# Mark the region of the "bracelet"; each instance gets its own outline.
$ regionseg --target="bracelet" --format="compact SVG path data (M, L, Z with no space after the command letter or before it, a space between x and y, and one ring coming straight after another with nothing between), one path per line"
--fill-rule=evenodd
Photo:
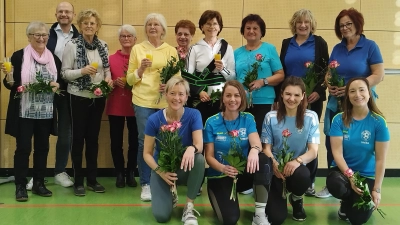
M190 145L196 150L194 152L195 154L199 151L197 147L194 145Z
M344 173L345 176L349 178L351 178L352 177L354 173L351 168L348 168Z
M157 172L160 168L160 166L158 166L152 171Z
M295 160L301 165L303 164L303 159L302 161L301 157L297 157Z
M253 148L257 150L258 150L259 153L263 152L262 151L260 147L258 146L253 146L249 149L253 149Z

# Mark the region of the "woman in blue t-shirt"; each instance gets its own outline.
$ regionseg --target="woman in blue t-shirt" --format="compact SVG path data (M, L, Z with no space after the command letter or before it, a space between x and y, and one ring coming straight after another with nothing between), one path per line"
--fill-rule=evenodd
M330 138L334 160L331 168L332 172L329 174L326 182L329 192L335 197L342 200L338 215L340 219L345 220L349 219L352 224L362 224L367 222L375 208L377 208L381 200L381 189L385 171L385 159L389 144L390 134L385 119L373 100L371 91L368 79L359 77L351 79L348 83L345 90L345 97L343 105L344 112L336 115L333 119L330 131ZM359 209L352 206L362 193L360 189L355 186L354 182L351 178L353 173L352 171L360 173L361 177L364 177L368 185L375 207L370 210Z
M301 78L292 76L288 76L283 83L281 87L281 93L278 100L279 109L269 112L265 117L261 139L263 146L263 151L269 157L273 158L273 163L274 175L272 179L271 186L268 196L268 200L266 208L266 213L271 224L282 224L287 217L288 212L287 203L286 190L291 193L288 198L293 208L293 219L297 221L303 221L307 218L303 205L303 200L302 196L311 184L310 170L305 165L311 162L317 157L318 147L320 140L319 123L317 114L313 111L306 109L307 103L305 92L305 85ZM278 161L281 162L279 154L283 149L293 153L292 157L284 166L283 170L279 172L279 165Z
M337 74L344 78L345 86L351 78L360 77L367 78L373 94L371 97L376 98L375 87L383 80L384 74L384 68L382 56L378 46L374 41L367 39L363 32L364 20L363 15L354 8L342 10L336 18L335 23L335 34L342 41L334 47L330 56L330 63L335 60L339 65L336 69ZM338 98L342 103L346 86L341 87L330 85L328 81L330 73L326 73L326 83L328 87L329 95L325 113L324 124L324 132L326 136L327 162L328 168L332 163L333 159L329 135L330 126L332 119L340 110L337 106ZM316 196L330 196L325 187L320 193L316 193ZM336 65L334 61L332 65Z
M240 215L239 203L237 197L237 193L253 187L255 199L255 213L253 217L253 224L268 224L265 214L265 207L267 200L268 188L272 174L271 166L273 161L261 152L261 144L254 119L253 115L243 112L247 105L245 90L240 82L234 80L226 82L222 92L221 107L221 112L209 118L206 122L204 133L205 153L207 162L210 167L207 172L208 179L207 184L207 189L210 202L221 224L228 225L235 225L239 219ZM236 155L242 160L246 162L243 174L239 174L239 171L234 167L228 164L226 157ZM232 188L234 181L237 186L236 193Z
M197 212L194 208L193 202L197 196L198 191L202 183L205 166L204 158L201 153L203 149L203 139L202 134L203 124L201 118L200 112L196 109L184 107L187 101L189 93L189 83L180 76L173 76L167 83L165 87L165 95L168 107L160 110L149 116L145 129L144 148L143 158L148 165L152 170L150 179L152 208L153 215L158 223L165 223L171 218L172 210L176 205L178 200L177 195L172 195L170 189L174 182L178 184L187 185L187 194L186 203L182 217L183 224L192 224L197 225L197 219L193 212ZM156 140L161 138L160 133L163 125L174 126L178 124L179 121L178 133L182 140L182 144L185 148L179 170L177 171L161 171L158 160L160 156L160 142ZM155 153L154 150L154 144L156 144Z

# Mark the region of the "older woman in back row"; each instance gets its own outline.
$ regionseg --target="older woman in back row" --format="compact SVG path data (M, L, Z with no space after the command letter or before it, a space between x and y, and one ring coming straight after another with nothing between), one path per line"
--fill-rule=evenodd
M218 36L222 30L223 26L222 16L218 11L206 10L201 16L199 20L199 26L205 37L191 47L189 52L187 66L187 72L191 73L195 73L194 75L199 81L195 83L190 79L189 79L191 95L189 102L197 100L202 102L196 106L201 112L203 123L211 116L219 112L220 101L219 100L214 103L211 102L210 96L212 92L218 90L221 92L224 85L227 80L234 80L236 76L235 71L235 64L233 50L232 46L228 44L228 42ZM206 68L211 73L206 76L203 72ZM215 58L216 53L220 58Z
M82 10L78 15L77 21L81 35L67 43L63 54L62 75L69 82L67 90L70 97L71 114L73 131L72 136L73 141L72 145L71 156L73 164L75 184L74 185L74 192L76 196L85 196L86 192L84 188L84 173L82 168L83 152L84 144L86 148L85 154L87 171L87 179L86 184L88 189L97 193L101 193L105 192L105 188L97 182L98 137L100 130L101 119L105 106L106 99L95 95L89 90L93 83L105 80L111 87L112 83L108 58L108 48L106 43L98 38L97 34L102 24L100 17L97 11L93 9Z
M313 63L313 71L317 76L315 85L311 93L306 97L307 101L310 105L310 109L316 112L318 116L318 121L321 118L323 103L326 99L326 87L322 84L324 83L325 71L329 58L327 42L321 37L315 34L317 23L311 11L306 9L300 9L294 13L289 23L290 30L294 36L283 40L280 56L281 61L285 72L285 76L295 76L304 78L308 69L304 66L308 62ZM315 192L314 185L318 164L318 157L306 165L310 171L312 184L304 194L308 196L314 196Z
M139 144L138 149L138 167L140 179L140 185L142 186L141 197L141 201L151 201L150 178L150 174L151 170L144 160L143 155L144 132L148 117L162 108L166 107L167 103L164 97L158 102L160 95L164 90L165 85L161 85L160 80L160 72L167 62L172 57L178 58L177 50L162 40L166 37L167 27L167 22L162 14L152 13L146 16L144 29L147 37L147 40L133 47L130 55L129 66L127 73L127 83L133 87L132 92L132 104L133 102L137 123Z
M60 78L61 64L60 60L47 49L46 46L49 36L49 31L46 25L41 22L31 22L26 29L26 33L29 43L25 48L14 52L11 58L11 62L14 67L11 71L7 71L6 76L3 81L6 88L11 90L9 99L5 129L5 133L10 135L16 138L16 148L14 158L14 169L16 190L15 195L16 201L28 201L28 196L26 188L29 163L29 158L32 148L31 144L32 135L34 139L33 170L33 182L32 193L44 197L52 196L52 192L45 187L44 180L46 170L49 147L49 136L55 132L54 125L56 126L54 100L54 93L33 93L27 92L21 94L21 98L15 98L21 85L24 85L37 82L37 76L40 75L44 80L49 81L51 86L54 86L53 91L57 90L59 86L57 82Z
M116 187L121 188L125 187L126 184L131 187L136 187L137 183L135 179L134 172L137 165L138 132L136 118L131 104L132 98L132 91L126 83L126 72L128 68L128 62L131 50L136 42L136 31L134 27L128 24L125 24L120 27L118 31L118 36L121 49L117 50L115 54L109 56L109 60L112 79L115 86L107 101L106 110L106 114L108 115L110 127L111 149L112 156L116 174ZM123 146L125 119L128 130L128 156L126 169L127 169L125 174L125 161L123 151Z
M335 34L342 41L334 47L330 56L330 63L335 60L336 60L339 65L336 69L337 74L344 78L344 87L332 86L327 80L329 94L327 106L325 113L324 124L324 132L326 136L325 143L327 151L327 163L328 167L332 164L333 158L330 140L330 125L333 118L340 110L337 106L337 99L341 97L341 102L344 102L344 96L347 83L350 79L357 77L363 77L367 79L371 88L373 98L377 98L376 87L384 78L384 70L383 59L378 46L374 41L367 39L363 32L364 20L363 15L354 8L342 10L335 19ZM331 196L327 188L324 188L325 196ZM329 79L330 73L326 73L326 80Z
M179 20L175 26L175 31L176 41L178 45L176 48L177 48L178 54L180 59L186 60L186 56L187 56L192 39L195 34L196 28L194 24L194 23L189 20Z

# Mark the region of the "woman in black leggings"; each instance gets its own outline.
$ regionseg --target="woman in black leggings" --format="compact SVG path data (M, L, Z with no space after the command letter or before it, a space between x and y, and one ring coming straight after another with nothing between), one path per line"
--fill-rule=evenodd
M210 167L207 173L208 179L207 186L208 194L212 207L222 225L235 225L239 219L240 214L239 203L237 197L237 193L249 189L253 185L256 203L255 212L253 219L253 225L268 224L265 213L265 209L267 198L268 188L272 174L272 160L265 155L261 150L261 144L253 114L243 112L246 107L246 95L244 90L242 84L235 80L231 80L226 82L222 92L221 107L222 112L211 117L207 120L204 131L204 138L206 159ZM232 155L233 150L238 154L240 154L242 159L246 161L246 168L244 174L240 175L238 170L226 162L225 156ZM237 185L236 193L232 188L234 181Z

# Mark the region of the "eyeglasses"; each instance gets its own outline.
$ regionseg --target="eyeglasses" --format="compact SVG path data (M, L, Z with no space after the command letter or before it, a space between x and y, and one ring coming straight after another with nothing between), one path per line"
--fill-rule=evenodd
M49 34L45 34L33 33L28 34L31 35L36 39L40 39L41 36L43 39L47 39L49 36Z
M341 25L339 26L340 30L342 30L346 27L348 29L350 29L352 27L353 23L347 23L343 25Z
M213 24L209 23L207 23L203 26L212 27L216 27L220 25L217 23L211 23Z
M85 26L89 26L89 25L93 27L94 26L98 23L92 22L83 22L80 24L83 24Z
M131 35L120 35L119 38L122 39L131 39L135 36Z

